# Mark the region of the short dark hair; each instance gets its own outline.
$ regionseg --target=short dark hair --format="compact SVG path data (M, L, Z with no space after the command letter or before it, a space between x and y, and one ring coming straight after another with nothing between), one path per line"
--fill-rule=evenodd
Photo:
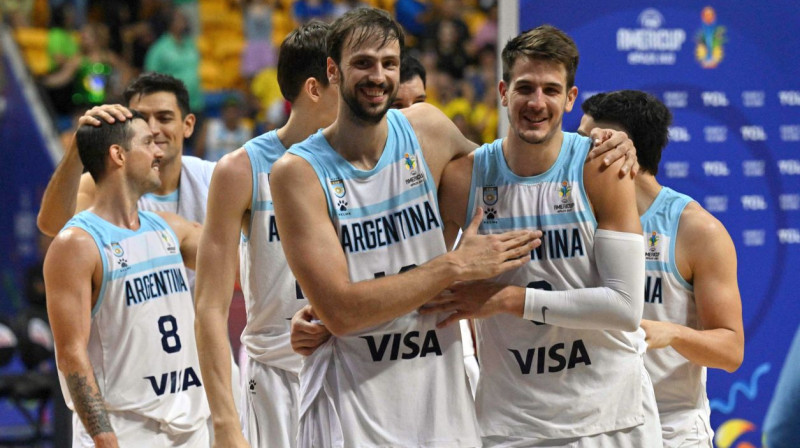
M136 96L143 96L159 92L168 92L174 94L183 118L191 113L189 98L189 94L185 85L182 81L170 75L153 72L148 72L141 75L131 82L126 89L124 93L124 100L126 105L130 105L131 100Z
M419 76L423 84L423 87L426 87L426 72L425 68L419 60L409 54L404 52L404 53L401 59L400 76L400 83L404 83L412 80L415 76Z
M131 110L132 116L123 121L117 120L113 123L109 123L97 115L93 117L100 121L100 126L84 125L80 126L76 133L76 140L80 158L85 168L90 174L95 182L101 180L106 170L106 157L111 146L117 144L129 151L131 140L134 136L132 122L137 119L146 121L143 115L137 111Z
M639 164L643 170L653 175L657 174L662 152L668 141L669 127L672 122L672 115L670 111L659 99L645 92L634 90L620 90L612 92L596 94L583 102L581 107L584 113L592 117L596 123L600 121L614 123L620 126L629 135L635 146Z
M524 56L536 60L545 60L560 63L565 67L567 78L567 88L574 86L575 78L579 60L579 54L576 44L566 33L551 25L542 25L525 32L508 41L501 54L502 62L502 77L506 83L510 82L510 72L517 59Z
M326 36L330 25L318 20L313 20L292 31L281 44L277 67L277 79L283 97L290 102L294 102L298 96L306 79L313 77L324 86L328 85L326 70L326 59L327 55Z
M404 32L398 22L387 12L379 9L367 7L361 7L349 11L339 18L332 24L327 37L327 53L338 66L341 60L343 46L348 42L352 47L357 48L368 42L380 42L380 49L396 40L402 50L405 46Z

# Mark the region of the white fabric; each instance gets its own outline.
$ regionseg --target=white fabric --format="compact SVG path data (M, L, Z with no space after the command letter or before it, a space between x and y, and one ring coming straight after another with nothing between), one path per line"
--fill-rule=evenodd
M278 368L265 365L252 359L248 359L246 368L247 374L247 380L242 389L242 411L241 420L244 436L252 447L296 448L298 421L299 397L299 379L297 374Z
M644 288L644 260L640 255L644 248L642 235L599 229L594 233L595 256L602 287L554 291L526 288L526 292L523 318L552 325L570 328L633 331L638 327L641 320L643 304L640 295Z
M119 448L157 447L162 448L202 448L211 446L211 439L208 426L204 425L194 432L176 435L172 435L161 430L158 422L132 412L108 412L109 421L118 440ZM94 442L85 429L77 414L73 413L72 424L73 437L72 442L73 448L95 448Z

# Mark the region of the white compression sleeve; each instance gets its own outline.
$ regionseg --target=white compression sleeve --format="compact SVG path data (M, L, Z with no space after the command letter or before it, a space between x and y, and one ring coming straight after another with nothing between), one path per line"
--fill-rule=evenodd
M562 291L550 291L527 288L525 300L523 318L561 327L580 329L595 329L633 331L640 325L643 309L643 296L645 276L644 249L644 239L642 234L638 234L598 229L594 237L595 261L597 265L602 287L587 288Z

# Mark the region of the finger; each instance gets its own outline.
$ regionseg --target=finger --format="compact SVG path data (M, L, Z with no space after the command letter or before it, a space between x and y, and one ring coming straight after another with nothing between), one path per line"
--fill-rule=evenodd
M533 239L540 238L543 233L539 230L516 230L514 231L510 231L495 235L493 235L502 242L504 242L506 247L512 247L517 246Z
M428 306L421 308L418 312L423 315L427 314L431 314L445 312L449 312L457 310L460 303L455 301L449 301L449 302L437 304L432 306Z
M483 209L478 206L469 225L465 230L463 234L477 234L478 229L482 220L483 214Z
M530 255L530 250L526 255L518 258L513 259L509 259L505 261L499 265L500 272L504 272L522 267L529 262L531 258Z
M444 320L438 323L437 326L438 329L444 328L460 320L468 317L469 313L463 312L457 312L452 314Z
M520 249L524 252L526 248L530 250L530 245L541 239L542 235L542 231L526 231L515 238L504 243L503 244L502 248L505 252Z

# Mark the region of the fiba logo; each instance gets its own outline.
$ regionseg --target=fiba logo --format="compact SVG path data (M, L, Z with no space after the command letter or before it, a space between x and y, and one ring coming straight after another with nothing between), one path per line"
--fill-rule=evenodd
M779 172L783 175L800 175L800 160L792 159L785 160L779 160L778 163Z
M643 28L652 29L657 29L662 25L663 21L663 15L657 10L652 8L648 8L641 12L638 18L639 23Z
M767 134L762 126L750 125L752 126L741 126L740 130L744 141L767 141Z
M728 176L730 172L726 162L722 161L707 161L702 164L704 172L706 176L721 177Z
M800 91L794 90L789 90L785 91L779 91L778 94L780 105L785 106L800 106Z
M711 107L724 107L729 106L730 102L726 96L725 92L719 91L705 91L701 92L701 96L704 106Z
M742 206L744 210L763 210L767 209L767 203L764 197L760 195L743 195L741 198Z
M796 228L785 228L783 229L778 229L778 239L781 244L800 244L800 231Z
M691 135L686 127L677 126L673 126L668 129L670 142L687 142L691 141Z

